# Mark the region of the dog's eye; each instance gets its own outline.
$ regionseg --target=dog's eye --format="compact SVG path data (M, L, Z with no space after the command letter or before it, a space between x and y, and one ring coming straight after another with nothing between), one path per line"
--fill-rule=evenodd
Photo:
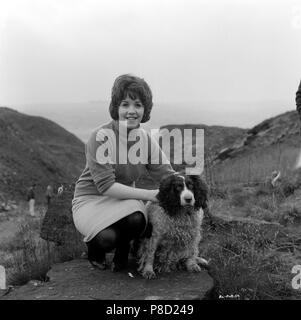
M177 191L181 191L183 188L183 184L179 183L177 183L176 185L175 183L175 188Z
M193 188L193 183L191 181L187 181L189 182L186 182L186 185L188 189L192 190Z

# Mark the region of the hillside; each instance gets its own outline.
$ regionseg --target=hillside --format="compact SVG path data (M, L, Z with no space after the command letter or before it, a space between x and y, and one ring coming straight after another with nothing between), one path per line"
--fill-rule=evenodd
M297 160L300 156L301 146L301 124L298 115L296 111L289 111L268 119L262 122L245 132L244 136L240 138L231 146L225 147L216 155L214 163L217 181L239 182L262 181L275 170L279 170L284 174L292 173L296 167Z
M220 152L216 158L221 160L240 155L241 156L255 150L264 149L273 145L285 144L292 147L300 147L300 130L301 126L299 118L296 111L289 111L266 120L260 123L249 130L246 130L245 134L242 138L237 140L235 144L220 151Z
M42 117L29 116L8 108L0 107L0 193L10 197L23 198L29 185L34 182L37 184L37 190L38 194L45 191L47 184L52 183L55 187L60 183L73 183L78 177L85 164L84 145L77 137L55 123Z
M170 144L170 161L174 169L177 171L183 170L186 166L184 159L185 158L184 154L195 157L196 153L195 147L196 145L196 129L204 129L204 148L205 158L212 159L222 149L226 147L230 147L237 139L242 138L247 130L235 127L215 126L209 126L202 124L170 124L168 125L164 125L160 127L160 136L159 143L162 149L164 138L168 135L173 136L173 129L178 129L181 131L180 140L176 140L173 144L174 138L171 139ZM148 188L153 188L155 185L151 178L146 174L140 178L136 185L139 187ZM192 143L185 144L185 135L184 130L188 130L187 129L192 131ZM175 147L178 151L178 148L182 149L182 154L174 153ZM206 170L206 162L205 164L205 172ZM165 153L166 153L165 149L163 148ZM178 155L181 158L177 158Z
M176 128L181 130L183 137L184 135L184 129L191 129L192 131L193 143L195 143L195 135L196 129L204 129L204 145L205 151L209 151L213 154L217 153L223 148L232 146L235 141L242 138L248 130L236 127L216 126L210 126L202 124L170 124L168 125L161 126L160 130L164 129L168 129L170 131Z

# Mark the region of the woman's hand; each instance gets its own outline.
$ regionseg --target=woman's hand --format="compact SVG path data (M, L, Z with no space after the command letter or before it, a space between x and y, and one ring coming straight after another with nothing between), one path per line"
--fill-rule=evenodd
M120 183L115 182L112 186L103 193L103 195L113 197L119 199L133 199L147 201L157 202L159 201L156 196L159 192L159 189L151 190L136 188L124 185Z
M149 190L149 198L148 200L153 202L157 202L155 203L159 202L158 198L156 196L158 195L159 191L159 189L154 189L156 190Z

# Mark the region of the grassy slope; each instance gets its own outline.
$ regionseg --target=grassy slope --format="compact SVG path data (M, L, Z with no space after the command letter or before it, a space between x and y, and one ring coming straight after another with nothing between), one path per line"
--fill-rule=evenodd
M61 183L72 183L77 179L84 166L85 161L84 150L84 145L80 140L70 133L53 122L43 118L39 117L28 116L7 108L0 108L0 177L2 182L0 186L0 192L15 198L22 197L24 200L24 194L31 183L37 183L37 190L43 195L47 186L50 182L55 186Z

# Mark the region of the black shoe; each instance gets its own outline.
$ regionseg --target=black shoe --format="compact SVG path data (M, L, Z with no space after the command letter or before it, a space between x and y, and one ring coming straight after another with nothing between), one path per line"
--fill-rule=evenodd
M126 269L128 266L128 257L130 249L130 243L126 243L116 248L115 253L111 267L111 270L115 272L121 271Z
M89 260L90 264L95 268L99 269L100 270L105 270L107 267L105 260L104 260L101 262L100 262Z
M128 263L124 263L124 264L112 262L111 267L111 271L114 272L118 272L126 270L128 266Z
M92 266L100 270L105 270L107 266L106 263L106 256L105 252L98 250L96 251L90 243L87 243L88 251L87 256L88 260Z

